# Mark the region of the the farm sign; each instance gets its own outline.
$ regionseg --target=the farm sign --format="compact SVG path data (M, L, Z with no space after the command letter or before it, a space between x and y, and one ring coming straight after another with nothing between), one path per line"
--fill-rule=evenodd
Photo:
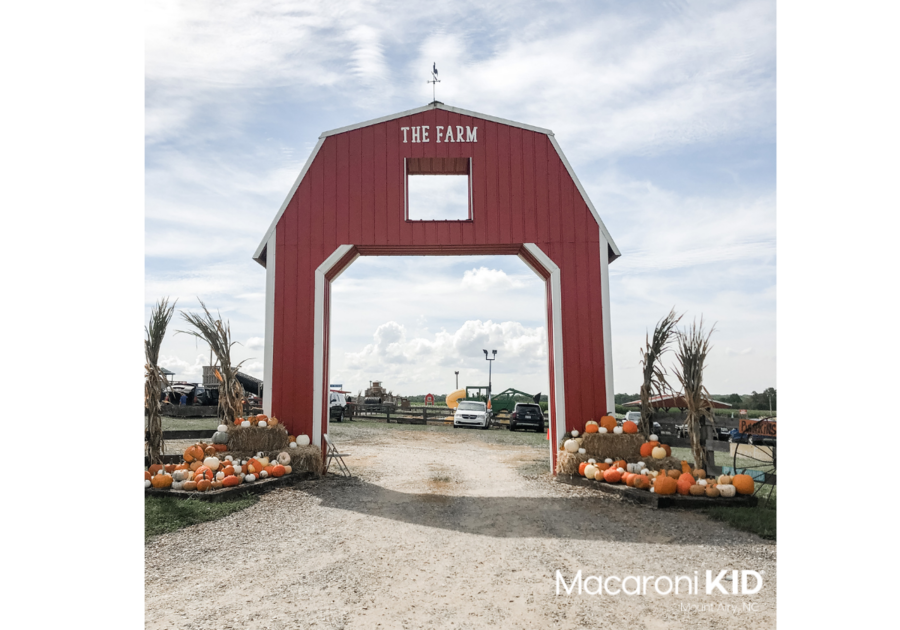
M739 432L745 434L758 435L772 437L776 437L776 421L762 421L741 419L739 423Z

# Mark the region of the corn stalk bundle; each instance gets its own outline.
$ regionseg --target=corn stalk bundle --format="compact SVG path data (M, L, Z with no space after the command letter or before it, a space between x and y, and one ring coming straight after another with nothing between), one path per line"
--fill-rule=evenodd
M149 324L145 328L145 407L147 414L147 426L148 436L147 440L148 456L151 464L157 464L162 463L162 455L164 451L164 447L160 408L160 399L167 382L158 365L159 351L174 310L174 302L170 307L167 298L158 301L151 314Z
M640 432L646 438L650 435L652 410L650 401L655 392L658 396L664 396L667 391L672 392L665 378L666 374L665 367L660 363L660 358L669 348L670 341L675 328L682 316L676 316L674 307L667 316L657 322L652 338L648 335L645 339L645 348L641 349L642 383L640 391L641 407Z
M687 412L686 423L696 467L705 470L707 466L706 453L700 444L700 420L705 417L713 424L712 406L710 395L703 383L703 371L707 357L712 347L709 342L710 337L714 330L714 326L704 335L702 317L699 326L694 322L689 330L678 333L677 365L675 369L675 373L682 386Z
M232 366L230 351L235 342L231 341L230 326L228 322L222 323L220 314L218 319L214 319L203 302L199 299L204 315L182 312L182 317L197 330L177 332L192 335L208 343L216 361L213 367L219 383L219 399L218 414L228 425L232 425L235 419L241 416L243 407L244 391L236 375L244 361Z

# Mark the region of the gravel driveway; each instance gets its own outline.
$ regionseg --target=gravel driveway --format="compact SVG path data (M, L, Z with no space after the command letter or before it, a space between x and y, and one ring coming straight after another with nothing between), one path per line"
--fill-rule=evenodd
M215 522L205 523L152 539L146 546L146 628L274 629L289 628L405 629L434 628L774 628L776 545L691 512L657 510L631 505L607 494L557 483L547 473L547 447L536 448L534 437L468 430L410 430L393 425L378 428L355 424L331 429L355 477L347 480L330 477L263 495L259 504ZM647 595L556 595L556 570L570 582L579 569L587 576L668 576L700 574L700 595L657 595L651 586ZM764 574L764 587L756 596L704 595L705 570L750 569ZM500 438L521 444L490 443Z

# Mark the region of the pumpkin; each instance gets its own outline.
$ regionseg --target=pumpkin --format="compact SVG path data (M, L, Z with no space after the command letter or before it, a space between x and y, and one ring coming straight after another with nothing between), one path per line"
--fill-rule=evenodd
M277 464L272 467L271 475L276 478L281 477L285 474L285 468L282 464Z
M703 485L695 484L689 487L689 494L692 496L705 496L705 489Z
M629 434L635 434L638 432L638 428L637 424L632 421L625 421L622 426L624 433Z
M264 466L260 461L255 458L248 460L247 467L247 472L251 474L257 474L263 470Z
M214 473L208 466L202 466L195 471L194 480L198 482L202 480L211 481L214 477Z
M646 442L640 446L640 457L651 457L653 446L650 442Z
M229 465L223 467L222 471L226 477L235 474L235 470L233 466Z
M655 434L650 434L648 438L650 442L658 442L659 439L657 435Z
M257 425L258 427L263 428L267 427L268 425L267 421L263 420L259 420Z
M293 442L293 441L289 443L289 448L296 448L297 446L296 442Z
M635 475L631 485L635 488L638 489L646 490L650 488L651 484L649 477L645 475L641 474L639 475Z
M207 479L203 479L197 482L197 491L204 492L210 489L211 485L211 481Z
M671 451L671 447L667 444L661 444L660 446L664 449L666 453L666 457L671 457L672 452Z
M268 476L271 476L272 474L272 469L275 467L271 464L264 467L264 472L266 472Z
M617 423L615 418L611 415L606 415L600 418L600 426L607 429L607 432L611 432L617 427Z
M623 469L624 470L627 466L627 462L624 460L618 460L613 463L614 467Z
M602 473L603 475L603 480L609 483L617 483L621 480L622 476L618 468L613 468L611 467Z
M701 469L694 469L693 472L694 477L698 479L702 479L706 477L706 473L705 470Z
M718 478L717 483L721 484L728 485L732 483L732 479L731 476L724 475L720 475Z
M184 451L183 456L184 461L190 463L203 458L204 453L202 448L195 444L195 445L189 447Z
M653 486L654 492L661 495L668 495L675 494L677 490L677 482L669 476L660 475L657 478Z
M579 464L578 470L578 474L581 476L585 476L584 472L585 468L589 465L587 462L581 462L583 463Z
M565 450L570 453L576 453L581 446L573 439L568 439L563 445Z
M735 486L728 484L720 484L716 486L719 491L721 497L727 498L731 498L735 496L736 492Z
M256 480L256 476L253 474L246 474L243 479L247 482L252 482Z
M213 446L216 452L216 453L220 453L224 452L228 450L228 448L226 444L215 444Z
M613 433L616 434L622 434L623 432L623 428L619 426L617 426L613 429Z
M219 459L213 456L211 457L207 457L204 461L204 466L208 467L211 471L217 471L221 463Z
M585 429L585 434L591 434L599 432L599 425L595 422L591 421L586 424Z
M716 498L720 496L720 492L717 486L707 485L705 488L705 496L712 498Z
M309 436L305 435L301 435L296 438L296 442L299 447L307 446L310 444L310 440Z
M185 481L182 486L183 490L188 491L195 491L197 487L197 482L193 481Z
M219 432L227 432L228 428L226 424L220 424L219 426L218 424L216 431Z
M578 453L579 454L583 455L586 454L586 449L584 448L579 448Z
M652 449L651 454L653 458L658 460L662 459L666 457L666 451L661 446L657 446Z
M690 474L692 469L691 468L687 461L683 460L680 463L682 473L686 473Z
M633 483L633 478L639 475L630 472L626 472L622 475L622 479L626 486L632 487Z
M584 476L588 479L594 480L599 471L595 465L588 464L584 470Z
M290 465L286 465L284 466L285 474L289 474L292 473L292 468Z
M210 489L213 490L217 490L222 488L223 486L223 482L219 480L218 480L211 482Z
M247 420L245 420L239 425L243 428L248 428L252 426L251 422Z
M696 484L696 481L690 473L682 473L677 481L677 492L682 495L689 495L690 487Z
M151 481L152 487L157 488L170 488L173 483L173 479L171 475L165 474L155 474Z
M290 442L294 442L296 441L296 437L293 435L289 435L288 437L288 441Z
M183 482L173 481L171 488L173 490L182 490L183 488Z
M163 470L163 465L159 464L154 464L149 467L149 472L152 478L152 476L154 476L162 470Z
M282 452L277 455L276 460L280 465L286 465L290 464L291 460L290 455L286 452Z
M212 438L214 445L219 444L227 444L229 437L227 432L218 431L214 433Z
M273 417L268 420L267 421L269 427L273 427L277 425L279 422L277 418Z
M223 471L220 471L215 474L215 480L217 481L221 481L224 479L225 475Z
M606 434L608 433L608 429L605 427L601 427L598 432L598 433L602 434Z
M604 461L604 463L609 464L613 464L614 460L611 458L606 458Z
M145 488L148 488L152 486L152 482L150 480L146 479L145 480Z
M189 470L189 466L187 463L183 463L178 465L175 467L175 470Z
M145 480L151 480L152 475L151 474L149 471L145 471Z
M262 479L268 478L269 476L269 474L266 470L262 470L259 474L259 478Z
M223 486L228 487L239 485L241 481L238 477L233 475L229 475L222 480Z
M174 472L175 468L177 467L173 464L166 464L163 468L165 472L170 473Z
M206 457L214 457L216 453L215 447L210 445L205 448L204 451Z
M571 432L571 436L572 438L576 438L578 437L580 433L576 430L572 430Z
M173 474L173 479L177 482L181 482L187 480L188 474L187 476L187 471L183 470L176 470Z
M667 475L677 481L683 473L676 469L672 469L667 471Z
M626 468L627 472L632 473L636 473L634 474L640 473L642 466L641 467L642 462L639 463L627 464Z
M708 481L705 478L701 478L697 480L697 484L704 486L708 485Z
M732 483L738 494L747 495L753 494L755 487L754 479L750 476L745 474L737 474L732 479Z
M190 469L191 471L195 471L199 468L203 466L202 461L198 460L194 460L190 465Z
M268 420L268 417L264 414L260 414L256 416L257 420L264 421Z

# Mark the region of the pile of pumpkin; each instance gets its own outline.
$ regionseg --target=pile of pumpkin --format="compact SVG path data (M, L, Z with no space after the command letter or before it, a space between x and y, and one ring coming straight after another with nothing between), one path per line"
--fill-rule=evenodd
M593 420L588 421L585 425L585 433L593 433L634 434L638 432L638 428L637 424L631 421L627 421L623 422L622 426L618 426L616 419L613 415L609 414L602 417L599 423Z
M270 418L264 414L260 414L255 416L241 417L236 418L233 425L245 428L247 428L252 426L262 428L278 426L279 422L278 419L274 417Z
M272 428L278 426L279 422L276 417L268 418L264 413L254 416L236 418L234 422L234 426L244 428L254 427L263 428ZM288 439L290 448L295 448L304 446L308 446L311 442L309 436L305 435L294 436L289 434ZM218 440L226 440L222 443L227 443L227 433L228 427L225 425L220 425L213 437L214 444Z
M230 455L221 460L214 454L221 451L215 447L221 445L207 445L200 443L187 448L183 453L184 464L151 465L145 472L145 488L152 488L203 492L248 483L269 477L280 477L292 472L290 455L286 452L281 452L271 461L260 452L256 457L241 460Z
M732 476L722 475L717 478L707 478L705 470L699 469L692 469L686 461L681 461L681 469L659 470L650 470L644 462L628 463L623 460L614 461L608 458L601 464L592 459L579 465L578 474L586 478L613 484L622 483L630 487L662 495L678 494L682 495L731 498L739 494L744 495L753 494L755 486L753 478L745 474Z

